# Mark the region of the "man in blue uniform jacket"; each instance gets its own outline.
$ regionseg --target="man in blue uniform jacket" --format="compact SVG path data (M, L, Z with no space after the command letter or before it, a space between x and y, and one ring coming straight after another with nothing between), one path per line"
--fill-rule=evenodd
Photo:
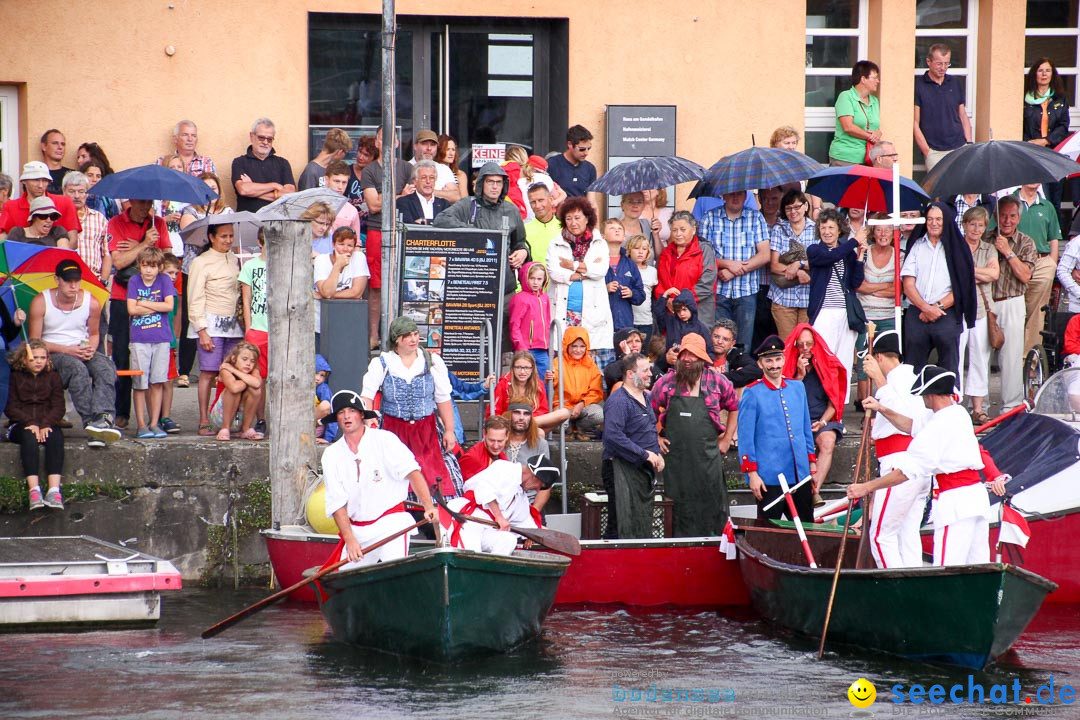
M775 519L791 515L786 502L777 503L767 513L761 509L782 494L778 476L783 473L790 487L816 471L816 455L805 389L801 382L783 377L783 342L775 335L771 335L760 345L755 354L765 377L746 387L740 400L738 416L738 433L742 471L748 475L749 487L758 501L758 518ZM812 483L806 483L792 494L798 515L803 522L813 522Z

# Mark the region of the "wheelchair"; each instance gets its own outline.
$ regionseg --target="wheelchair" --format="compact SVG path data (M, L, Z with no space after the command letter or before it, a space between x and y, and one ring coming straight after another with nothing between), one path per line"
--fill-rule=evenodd
M1052 289L1049 303L1043 307L1044 313L1044 327L1040 332L1043 342L1029 351L1025 357L1022 368L1024 384L1024 397L1034 406L1035 397L1051 375L1063 369L1065 327L1074 314L1067 310L1069 300L1056 280Z

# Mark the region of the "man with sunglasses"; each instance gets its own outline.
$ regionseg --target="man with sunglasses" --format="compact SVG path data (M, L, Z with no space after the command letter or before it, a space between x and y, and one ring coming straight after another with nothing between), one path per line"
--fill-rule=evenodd
M569 128L566 136L567 142L566 149L562 154L551 157L548 161L548 174L566 193L570 197L587 197L587 188L597 179L597 172L594 165L586 159L592 148L593 136L589 130L579 124Z
M285 194L297 191L289 161L277 155L273 148L276 132L275 124L268 118L259 118L253 124L249 135L251 143L243 155L233 159L231 173L237 196L237 210L254 212Z

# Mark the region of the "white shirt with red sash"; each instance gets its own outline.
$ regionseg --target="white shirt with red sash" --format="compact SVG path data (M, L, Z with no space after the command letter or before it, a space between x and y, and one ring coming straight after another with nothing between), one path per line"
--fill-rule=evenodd
M358 445L357 452L353 453L343 437L326 449L322 457L326 515L331 518L338 508L346 507L356 540L363 546L388 536L415 522L402 506L410 489L409 474L421 468L412 453L392 432L367 427ZM344 569L407 556L409 535L405 535L398 541L392 542L365 556L359 563L346 565Z
M493 501L497 501L502 514L512 526L541 528L539 513L534 510L521 484L522 474L522 464L505 460L497 460L464 483L465 495L448 501L448 505L457 512L473 515L480 518L494 520L494 515L485 507ZM506 555L511 554L516 547L517 535L475 523L465 522L452 532L452 543L456 546L475 551Z
M984 468L981 452L968 413L957 403L934 413L932 418L916 433L908 449L899 455L894 462L894 467L898 468L909 478L924 475L934 475L936 483L935 496L931 517L935 527L948 525L955 521L977 516L983 516L989 511L989 497L978 471Z

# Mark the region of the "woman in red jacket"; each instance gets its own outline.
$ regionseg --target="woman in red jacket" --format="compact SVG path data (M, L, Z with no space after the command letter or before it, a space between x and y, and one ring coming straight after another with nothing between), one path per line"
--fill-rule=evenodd
M711 324L715 311L716 258L714 249L710 243L700 241L696 235L697 221L689 211L678 211L673 214L670 221L671 234L669 242L657 259L657 284L653 294L657 298L664 296L674 298L683 289L688 289L693 293L698 305L698 315L706 325Z

